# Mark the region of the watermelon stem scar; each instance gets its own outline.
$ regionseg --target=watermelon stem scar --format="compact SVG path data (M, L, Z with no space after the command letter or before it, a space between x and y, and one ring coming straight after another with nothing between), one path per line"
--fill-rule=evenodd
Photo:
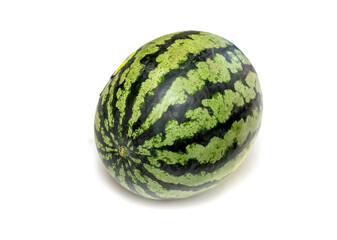
M125 157L128 155L128 151L126 147L124 146L120 146L118 149L118 151L120 155L120 156Z

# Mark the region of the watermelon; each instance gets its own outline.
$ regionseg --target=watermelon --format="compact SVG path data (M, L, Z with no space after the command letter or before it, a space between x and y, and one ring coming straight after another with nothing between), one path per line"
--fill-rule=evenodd
M259 131L262 113L262 94L257 74L247 57L233 44L227 40L214 34L197 31L183 31L162 36L144 45L130 55L112 76L100 95L95 116L94 132L96 146L100 157L112 177L124 187L134 193L149 199L176 199L189 197L198 194L215 186L232 174L245 158Z

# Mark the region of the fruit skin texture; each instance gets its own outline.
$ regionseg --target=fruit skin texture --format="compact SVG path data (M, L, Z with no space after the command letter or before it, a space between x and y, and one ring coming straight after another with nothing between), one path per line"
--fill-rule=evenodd
M257 75L252 65L242 52L230 42L216 35L204 32L184 31L163 36L146 44L136 51L112 76L100 95L95 117L95 142L100 157L111 175L125 188L143 197L154 199L174 199L190 197L213 187L228 177L244 160L259 131L262 114L262 93Z

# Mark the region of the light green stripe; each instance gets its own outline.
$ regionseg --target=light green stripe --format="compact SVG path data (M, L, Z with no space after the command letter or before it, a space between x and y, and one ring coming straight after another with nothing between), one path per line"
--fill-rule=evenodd
M115 78L111 78L106 85L103 90L101 94L101 102L100 102L102 106L106 103L107 97L109 92L110 84L113 85L114 85L115 80L112 80ZM113 86L110 87L113 88Z
M248 59L240 50L236 49L235 48L234 52L238 58L242 61L242 63L247 65L251 65L250 61Z
M107 161L111 160L112 158L112 154L110 153L105 154L101 152L98 152L99 155L101 159L103 159Z
M105 123L103 127L101 124L101 120L98 115L102 113L100 113L96 111L95 118L95 123L94 123L96 131L99 132L102 137L103 141L103 143L99 142L96 133L95 134L95 141L97 148L98 148L104 151L109 152L113 151L113 143L112 143L110 138L105 134L104 127L106 131L109 132L109 129L107 125L107 119L104 120ZM113 138L112 138L113 140L115 139ZM104 142L104 146L103 144Z
M179 125L177 120L172 120L166 123L165 130L165 135L159 134L144 142L144 144L137 149L139 154L150 155L148 150L152 148L159 148L172 145L177 139L185 139L193 137L199 130L209 130L215 127L219 123L224 123L229 117L234 106L243 106L244 102L241 92L233 92L232 90L226 89L223 94L217 93L213 95L211 99L202 99L201 104L205 107L210 107L213 114L211 115L207 109L201 107L187 111L185 115L189 120ZM254 85L252 81L248 80L251 84L249 89L245 91L253 91ZM257 75L252 73L247 76L248 79ZM247 97L247 103L252 99ZM179 154L178 152L173 154ZM186 162L189 159L185 159Z
M127 157L132 159L131 160L135 163L136 163L140 164L141 162L141 160L136 158L134 158L130 156Z
M100 132L100 122L99 113L96 109L95 117L94 126L95 126L95 130L99 132Z
M110 165L112 166L108 166L108 168L107 168L110 175L114 178L115 178L116 174L116 170L115 172L116 168L115 165Z
M240 107L243 106L244 102L242 97L238 92L234 92L231 90L226 90L225 89L224 94L218 93L214 94L211 99L203 99L202 101L202 105L206 107L210 107L212 109L213 115L217 121L217 122L221 123L225 123L231 114L232 111L235 105Z
M173 190L169 190L163 187L157 182L154 181L150 178L146 176L144 176L145 181L146 179L146 184L149 190L155 193L159 196L163 198L182 198L192 196L198 193L198 192L189 191Z
M110 120L106 119L104 121L105 125L104 123L106 131L106 132L105 134L102 130L102 134L104 134L104 138L106 138L109 142L110 143L111 143L111 139L110 141L111 138L115 146L118 145L118 141L116 140L114 135L111 131L111 127L109 125L109 121ZM108 136L105 135L106 133L110 135L110 139ZM112 144L107 144L112 147L113 146Z
M119 72L117 75L113 76L113 78L109 80L108 84L106 85L101 94L102 102L101 100L101 105L103 108L107 100L108 101L107 105L106 103L108 116L107 121L109 122L105 122L105 128L106 128L108 132L110 132L109 125L111 129L112 128L114 124L114 119L112 115L112 108L111 103L113 99L113 90L119 75ZM109 93L109 88L110 90L110 96ZM95 120L100 120L96 118ZM96 123L98 121L95 121L95 125ZM97 124L102 124L98 122ZM102 112L98 113L101 114L102 114ZM110 85L111 82L111 87ZM109 95L109 99L108 97Z
M175 140L179 139L190 138L194 136L194 134L202 129L210 129L216 126L217 122L214 116L210 116L207 109L198 108L193 110L188 111L186 114L191 120L183 123L179 125L177 120L172 120L168 122L165 127L165 136L158 134L157 136L153 137L149 140L145 141L143 145L138 147L139 152L145 149L150 149L154 147L156 148L160 148L164 146L171 145L173 144Z
M256 84L255 88L257 92L257 93L262 94L260 83L256 74L256 79L254 80L256 80L255 84ZM261 101L262 103L262 98Z
M245 86L240 80L235 82L234 87L237 92L241 93L247 103L248 102L256 97L256 94L254 89L257 78L257 76L255 73L251 72L250 71L245 80L248 85L249 86Z
M123 72L120 79L120 85L124 82L123 88L119 88L117 92L117 99L116 106L120 113L119 124L121 125L125 115L126 105L126 100L131 91L131 86L137 79L141 72L141 69L145 66L140 62L147 54L152 54L158 51L159 47L156 45L161 45L167 40L171 38L174 34L170 34L155 40L147 44L140 49L138 51L133 57L135 58L133 62L130 67Z
M187 173L181 176L175 176L168 173L149 164L145 164L144 167L158 179L164 182L175 184L182 184L188 186L195 186L204 184L208 182L211 182L223 180L225 178L235 171L238 166L243 162L251 147L255 140L255 136L250 142L248 146L241 151L236 157L228 161L225 165L211 173L208 173L204 171L199 174L195 174Z
M156 88L163 79L165 74L174 69L178 68L180 64L186 61L188 57L188 54L198 54L203 50L209 48L215 48L226 47L228 42L218 36L201 33L196 35L190 35L191 39L179 39L175 41L175 43L168 47L167 51L157 57L158 66L154 70L149 73L148 79L143 82L140 88L133 107L133 114L129 122L128 127L128 136L136 137L154 121L156 117L151 120L143 126L141 130L139 130L134 134L132 134L132 128L133 124L137 121L141 114L141 108L144 103L145 96L148 94L152 94L152 90ZM177 97L177 99L172 99L172 101L180 102L184 100ZM158 111L163 111L158 108Z
M190 196L195 194L194 192L190 191L171 190L169 190L160 185L158 182L154 181L150 178L142 174L139 170L135 169L134 172L134 177L138 180L146 185L149 190L155 193L161 197L168 198L178 198L184 196ZM130 190L127 186L125 187ZM137 192L139 189L138 187Z
M141 188L138 184L139 181L140 183L139 177L138 179L139 175L137 176L131 173L131 171L127 170L127 174L129 175L132 180L133 184L132 184L134 187L136 191L136 193L140 194L140 195L145 197L154 199L151 195L147 194L144 189ZM128 188L130 191L132 190Z
M177 199L190 197L201 193L214 187L215 187L218 182L214 182L214 185L212 185L208 187L206 187L197 191L189 190L191 191L174 190L170 190L163 187L157 182L153 181L153 180L146 176L143 178L145 178L147 185L150 191L155 192L158 196L162 198L173 199ZM222 180L223 180L228 177L227 175L225 178L221 179Z
M121 185L126 188L129 189L129 188L126 182L125 178L126 174L124 169L124 165L121 165L119 173L118 179Z
M247 117L245 122L242 118L239 122L234 122L230 130L225 134L224 138L213 137L210 141L207 146L202 146L204 145L194 143L187 146L186 149L186 153L173 152L166 150L156 150L156 156L149 156L148 159L152 165L156 166L160 166L158 160L164 161L168 164L181 164L183 165L187 163L189 159L197 159L201 163L214 163L219 160L234 143L237 143L240 147L248 136L250 134L254 133L258 128L260 124L261 119L261 115L257 108L253 112L253 114Z
M139 194L144 197L152 199L157 199L153 197L145 192L143 188L142 188L136 184L134 184L134 187L138 194Z
M232 63L227 62L225 58L219 54L214 55L214 60L208 59L204 62L200 62L196 63L197 69L192 70L187 73L187 78L183 77L178 77L173 83L160 103L155 106L143 124L134 132L133 137L137 137L157 121L161 118L162 114L166 112L169 106L177 104L182 104L187 100L188 96L187 94L192 95L203 88L206 80L207 80L213 83L220 82L230 82L230 74L228 69L231 69L232 73L242 69L241 64L238 64L238 62L232 61Z

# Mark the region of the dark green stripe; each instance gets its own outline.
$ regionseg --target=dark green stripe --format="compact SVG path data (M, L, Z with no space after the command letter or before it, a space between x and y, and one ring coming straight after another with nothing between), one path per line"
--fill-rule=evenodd
M193 186L189 186L182 184L177 184L165 182L156 178L153 174L146 170L143 165L139 164L138 168L142 173L145 176L149 177L152 181L156 182L168 191L172 190L176 190L184 192L197 192L202 190L213 186L220 182L227 177L227 175L218 180L206 182L202 184ZM168 166L163 163L160 169L165 171L174 176L180 176L187 173L198 174L202 171L200 171L201 164L190 159L188 165L182 165L178 166L178 164L172 165L168 165ZM208 168L212 172L218 169L223 166L231 160L233 159L240 153L249 145L251 140L254 138L258 131L258 130L253 134L249 134L243 145L238 147L237 145L230 149L226 155L218 162L212 165L214 166ZM181 174L179 174L182 168L184 172ZM173 172L172 169L176 169Z
M165 125L168 121L173 120L177 120L179 124L190 120L186 118L185 113L190 109L194 109L201 106L201 100L209 97L217 93L223 93L224 89L229 89L235 92L234 85L236 81L241 80L244 82L244 79L247 73L254 70L251 65L244 65L243 70L233 74L230 71L231 78L230 82L226 83L222 82L222 83L219 82L214 84L206 80L204 88L192 95L186 94L188 97L185 103L181 104L177 104L169 106L168 110L164 113L160 119L153 124L145 131L135 139L138 145L143 145L145 141L150 139L153 136L160 134L165 135ZM209 49L205 50L196 57L200 60L200 62L204 61L209 58L209 54L213 52L221 54L226 57L228 54L226 49ZM142 114L140 118L138 123L133 126L140 126L157 103L155 99L150 99L147 103L143 110L147 114ZM167 78L170 86L174 80L168 77ZM187 68L188 63L186 61L186 66L182 65L181 68ZM161 92L156 95L162 96L166 94ZM175 74L179 74L179 69L178 71L172 70ZM256 106L262 101L258 100L255 104ZM193 57L191 57L191 61L193 62ZM211 113L213 111L208 108ZM157 100L159 103L160 99ZM188 68L190 70L193 68ZM256 100L251 100L254 102ZM202 132L203 134L206 130Z
M120 80L123 72L128 68L131 66L135 59L135 56L134 56L120 69L120 73L116 83L113 90L113 99L111 104L112 108L112 114L114 117L115 124L114 124L112 132L117 136L120 136L117 138L120 146L122 145L126 145L127 143L127 139L123 139L125 140L122 142L122 138L120 137L123 137L118 134L118 130L120 118L120 112L118 108L116 107L117 97L117 92L119 88L123 88L125 81L121 84L120 85Z
M112 129L118 124L115 124L112 126L108 125L109 129L107 130L104 126L104 120L109 118L108 115L108 109L107 104L108 106L110 98L116 99L116 97L112 94L111 93L111 87L117 83L113 84L113 81L116 81L116 79L112 79L116 76L114 74L111 78L109 85L107 86L109 90L108 89L107 94L105 102L103 102L103 98L102 94L101 94L99 102L97 106L97 114L99 114L99 118L100 122L99 123L100 131L97 131L96 126L95 129L95 133L98 141L104 146L106 146L106 145L103 139L103 135L109 138L112 144L112 148L118 149L118 148L112 138L111 133ZM102 158L103 163L106 167L114 165L116 166L116 179L118 182L118 177L121 165L117 163L117 159L118 157L116 155L112 154L112 158L110 159ZM119 76L118 79L121 75L117 75Z
M133 183L135 184L145 191L145 193L149 195L154 198L159 199L160 199L160 196L159 196L155 193L149 190L149 189L146 184L143 183L139 181L137 181ZM134 192L135 193L142 196L136 189ZM132 172L133 174L133 171Z
M175 43L176 40L181 39L190 39L190 35L194 34L198 34L201 32L193 31L188 31L186 32L182 32L172 36L172 37L164 42L164 44L156 45L160 49L158 51L152 54L148 54L141 59L140 63L144 65L140 75L137 79L135 83L133 83L131 87L131 91L126 100L126 107L125 112L126 110L125 116L122 123L123 134L123 138L127 140L127 135L128 123L132 115L132 107L138 94L138 92L143 82L148 79L148 74L158 66L158 62L156 60L157 57L167 51L168 47Z
M209 187L215 183L214 181L210 182L207 182L203 184L194 186L188 186L181 184L177 184L165 182L156 178L153 174L148 171L143 165L139 165L138 168L143 174L143 175L148 177L153 181L157 182L159 184L165 189L168 191L172 190L187 191L200 191L201 189Z
M212 164L212 163L201 164L200 162L195 159L189 159L186 165L179 164L168 164L164 161L161 160L159 161L160 165L159 169L163 170L172 175L177 176L181 176L187 173L195 174L199 174L202 172L211 173L218 169L222 167L229 161L246 148L247 146L257 133L259 129L259 127L256 132L253 134L249 134L247 138L244 143L240 146L237 145L237 143L234 143L232 147L228 148L225 155L218 161Z
M143 106L141 115L138 120L133 127L133 131L140 127L152 111L155 106L160 103L160 102L172 85L175 80L179 77L183 77L188 78L187 73L192 70L197 68L197 63L204 62L208 59L212 59L217 54L223 55L230 64L232 62L228 52L232 52L237 49L234 45L230 45L224 48L212 48L206 49L202 51L198 54L189 54L186 61L180 64L178 69L172 70L164 75L163 81L153 90L154 94L152 95L146 95ZM195 96L186 94L190 98L183 104L178 104L169 106L169 108L174 108L174 111L167 111L166 113L170 113L178 111L186 111L183 113L177 113L172 117L179 122L183 122L187 120L185 116L185 112L189 109L194 109L200 101L202 99L206 96L210 96L207 91L208 91L207 86L198 93L196 98ZM223 85L219 84L212 87L220 87L219 89L223 91L225 89L234 89L234 84L229 84ZM162 119L167 119L163 117L158 121L163 125ZM150 130L146 132L152 132Z
M174 142L174 144L170 146L165 146L160 149L162 150L166 150L175 152L179 152L186 153L186 147L193 143L200 144L206 146L210 142L211 138L216 137L223 138L228 130L230 129L234 122L236 122L242 119L246 120L247 116L251 115L254 109L260 106L260 94L257 94L257 97L253 100L241 107L234 106L232 111L228 119L225 123L218 123L216 127L215 127L210 130L202 130L194 134L193 138L187 139L180 139Z
M108 119L108 112L107 107L108 101L110 97L110 91L113 84L113 80L111 79L108 86L107 87L108 89L106 99L104 103L103 104L103 99L102 92L97 106L97 112L100 122L99 121L100 132L96 131L96 135L102 144L104 141L102 138L102 132L103 130L103 134L108 137L113 145L114 145L114 142L108 130L104 127L104 123L105 119ZM110 131L111 128L111 127L112 126L108 125Z
M171 71L164 75L163 81L153 90L154 94L152 95L147 95L145 98L144 104L141 115L138 120L133 127L133 131L134 131L141 126L153 109L162 99L170 88L174 81L179 77L187 77L187 73L192 70L197 68L196 63L199 62L203 62L212 57L217 53L224 54L227 50L227 48L220 48L218 49L214 48L209 49L202 50L198 55L192 54L188 54L187 60L179 65L178 69L171 70ZM148 132L153 132L154 127L145 131L147 132L142 134L147 135ZM177 121L180 117L184 117L184 114L181 114L179 117L177 113ZM164 122L161 122L162 127ZM183 108L186 112L187 109Z

